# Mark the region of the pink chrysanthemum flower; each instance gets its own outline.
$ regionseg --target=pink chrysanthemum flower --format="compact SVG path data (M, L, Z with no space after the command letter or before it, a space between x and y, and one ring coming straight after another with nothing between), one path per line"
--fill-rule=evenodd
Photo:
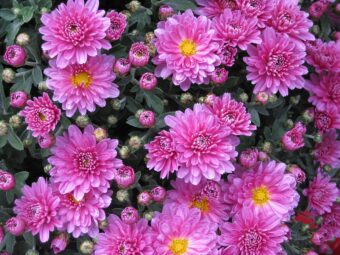
M140 219L137 223L131 224L127 224L123 222L120 218L115 215L110 215L108 219L109 224L104 233L99 234L97 243L96 244L94 252L94 255L121 255L125 254L128 255L132 254L145 255L153 255L154 253L152 248L152 244L153 240L149 229L147 221L144 219Z
M340 111L333 105L327 105L325 111L320 111L316 108L315 111L314 124L317 129L322 132L324 131L328 131L333 128L340 129Z
M212 105L207 107L219 120L219 121L224 128L229 130L231 134L236 135L252 136L252 131L256 130L256 126L251 125L251 115L247 112L245 107L243 103L235 101L231 97L230 93L226 93L221 97L216 97L214 100Z
M228 222L224 223L221 228L221 235L218 242L223 246L226 246L223 255L268 255L279 254L282 250L281 243L287 240L286 234L287 234L289 228L281 224L281 219L269 214L256 214L252 209L244 208L239 214L235 215L232 223Z
M322 142L316 145L313 152L314 158L319 162L321 166L323 166L327 164L334 168L336 168L340 167L340 141L336 139L338 138L338 136L336 130L334 129L327 132L322 135Z
M166 205L163 209L162 213L156 213L156 215L153 219L151 224L153 239L152 246L154 249L154 254L161 255L210 255L215 249L217 236L216 235L216 224L213 224L206 219L202 219L200 211L196 208L189 209L188 207L184 206L173 207L170 205Z
M88 58L86 63L81 65L75 64L70 65L63 69L58 68L55 60L51 60L49 63L50 67L43 72L50 78L46 81L48 86L54 92L53 99L61 103L68 117L72 117L77 110L83 115L85 115L87 111L94 112L97 105L103 108L106 104L105 98L118 98L119 92L117 85L113 82L116 77L113 71L114 57L106 55L96 55L98 56Z
M63 226L58 230L66 231L71 234L72 233L73 237L76 238L83 234L87 234L92 237L96 237L99 233L99 229L98 225L99 221L103 221L106 217L104 209L110 205L112 192L110 191L107 193L100 193L93 189L84 195L81 200L77 200L72 193L60 194L58 190L55 190L54 195L60 199L60 204L58 210L58 215L63 222Z
M170 204L177 207L180 206L185 205L189 208L197 208L201 211L202 217L207 219L213 223L219 223L223 220L227 220L228 216L226 212L226 207L223 201L223 197L221 193L221 187L219 183L214 181L203 181L198 184L200 185L194 185L185 183L182 179L176 179L178 180L170 182L173 188L174 189L167 192L167 199L164 204Z
M331 211L323 215L322 228L323 228L327 229L330 234L331 238L339 238L340 236L340 205L336 203L333 203L333 206L331 207Z
M172 80L175 85L180 86L182 90L188 90L192 83L201 84L207 84L209 81L209 76L220 63L220 58L215 54L219 47L218 43L213 42L215 31L212 27L212 23L207 17L203 16L195 17L191 10L188 10L182 14L172 16L163 22L159 22L155 32L156 38L154 43L157 50L158 55L153 59L153 63L157 65L155 72L156 76L165 79L172 75Z
M304 48L304 41L316 40L313 34L308 31L313 26L313 22L308 19L308 13L301 10L297 0L277 0L274 5L274 8L271 13L271 17L266 23L266 25L273 28L277 32L288 35L291 40L292 40L300 46Z
M178 153L179 168L177 173L177 177L182 178L187 182L197 185L203 177L210 180L219 181L223 173L230 173L235 169L231 162L237 155L235 148L239 143L239 139L231 134L224 126L219 124L219 120L201 105L195 104L194 110L188 109L183 112L177 111L175 116L167 116L164 121L170 128L170 132L176 144L176 150Z
M288 89L303 88L305 82L302 76L308 72L307 68L303 65L306 52L300 47L299 47L286 36L276 33L272 28L268 28L263 31L262 38L264 42L256 47L251 44L248 48L249 57L245 57L244 60L247 65L247 70L248 72L247 79L251 81L255 86L254 93L265 92L269 94L274 94L278 92L283 96L288 96Z
M238 9L242 11L243 14L247 17L257 18L258 20L258 24L257 22L258 27L263 28L265 27L265 22L272 16L272 12L274 7L274 2L271 0L236 0L238 7Z
M206 16L209 18L212 18L218 16L224 12L224 10L229 9L233 10L237 9L237 5L236 0L196 0L197 5L198 3L199 8L196 9L196 14Z
M228 184L226 188L224 188L224 201L232 206L231 214L238 214L243 207L253 211L263 213L270 213L275 215L282 220L288 220L294 209L298 204L299 196L295 189L296 187L296 182L294 176L290 174L285 174L286 165L282 163L276 163L274 160L267 163L261 163L250 170L237 173L237 175L228 177ZM283 197L282 194L286 194Z
M230 46L228 43L224 43L217 52L217 53L221 60L221 64L230 67L234 65L236 54L237 56L237 48L235 47Z
M98 11L99 4L99 0L88 0L84 5L84 0L68 0L66 6L63 2L59 7L50 13L43 14L41 18L43 25L39 30L42 35L43 40L45 41L42 45L43 51L47 52L48 56L52 58L57 57L55 64L60 68L64 68L71 64L82 64L86 63L89 56L96 56L99 49L111 49L111 44L105 39L107 30L110 26L110 19L105 17L105 11Z
M110 26L106 32L106 36L109 40L114 41L119 40L121 37L127 25L126 16L121 13L119 13L115 11L110 11L112 12L107 13L106 17L110 19Z
M289 151L293 151L303 147L304 145L304 137L303 137L305 134L307 129L306 128L301 122L297 122L293 128L285 133L281 138L281 143L284 150Z
M335 182L331 182L331 178L327 175L320 172L318 172L317 176L309 183L309 187L307 189L303 190L303 194L308 197L308 205L311 210L318 215L321 215L327 212L331 212L331 208L333 204L336 200L339 194L339 190Z
M46 134L54 130L59 120L61 115L61 111L53 103L46 92L42 94L44 95L40 97L36 97L31 100L27 101L26 107L20 112L20 116L24 117L27 125L27 129L32 131L32 136L37 137Z
M147 166L149 169L153 169L158 172L160 172L160 177L163 179L169 177L170 173L178 170L178 164L177 160L178 154L175 148L175 143L170 133L166 131L161 131L158 136L155 137L150 143L145 145L145 149L147 149L148 153L146 156L148 160L147 162Z
M311 76L311 80L306 82L305 86L306 90L308 90L310 94L309 101L319 110L325 111L328 106L333 106L337 108L340 113L340 73L323 73L318 76L313 74Z
M122 162L116 158L117 153L116 148L119 141L112 139L104 139L97 143L94 133L94 129L92 125L88 125L82 133L75 125L71 125L63 136L57 136L55 146L51 148L52 156L47 160L53 167L50 173L53 183L57 185L57 188L61 194L67 194L72 192L75 199L79 201L83 199L84 195L92 189L99 189L102 193L106 192L110 185L109 181L113 180L114 176L114 170L122 166Z
M262 41L260 36L261 32L257 27L257 19L253 17L246 17L242 12L238 10L234 11L227 9L219 16L213 19L213 26L216 30L215 38L220 44L226 43L233 47L237 46L243 50L247 50L248 45L252 43L258 44Z
M44 178L40 177L36 183L33 183L31 187L25 185L22 189L23 196L15 201L14 211L17 215L19 217L25 221L27 230L31 232L33 235L37 235L39 232L39 235L41 242L47 242L49 238L49 233L53 231L57 227L61 227L61 222L57 215L57 211L60 203L60 199L52 195L52 188L48 184Z

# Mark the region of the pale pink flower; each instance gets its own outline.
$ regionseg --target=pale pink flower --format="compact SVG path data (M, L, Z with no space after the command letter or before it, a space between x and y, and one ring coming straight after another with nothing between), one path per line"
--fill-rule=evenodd
M11 45L7 47L4 55L3 58L6 64L10 65L14 67L19 67L25 64L25 63L27 56L26 50L22 47L18 45Z
M196 14L206 16L209 18L212 18L218 16L224 12L224 10L229 9L234 10L238 8L236 1L237 0L195 0L199 7L195 10Z
M304 50L289 39L287 36L276 33L273 29L268 28L263 31L262 38L264 42L256 47L252 45L249 46L247 51L250 57L245 57L244 60L247 65L247 69L248 73L247 78L249 80L255 85L254 92L255 94L259 92L266 92L269 94L274 94L278 92L283 96L288 96L288 89L303 88L305 82L302 76L308 72L307 68L303 66L304 60L306 54Z
M83 115L85 115L87 111L94 112L97 105L103 108L106 104L105 99L118 97L119 93L118 86L113 82L116 77L113 71L114 57L106 55L98 55L94 57L88 57L86 62L80 65L78 64L72 64L67 66L63 69L58 68L54 59L49 62L50 67L43 72L50 78L47 81L47 85L53 92L53 100L60 102L68 117L72 117L77 110Z
M315 109L315 113L314 124L317 129L322 132L324 131L328 131L333 128L340 129L340 108L339 110L333 105L327 105L325 111L321 111L317 109Z
M265 22L272 16L272 12L274 8L275 4L272 0L236 0L238 7L239 11L240 9L244 15L248 17L257 18L258 20L258 24L257 22L258 27L263 28L265 27Z
M60 199L52 195L52 189L49 185L44 178L40 177L37 182L33 183L31 187L26 185L21 189L23 194L21 198L15 200L15 206L13 210L17 215L17 216L25 221L27 230L31 232L34 236L35 235L39 234L40 240L42 242L46 242L49 240L50 232L54 231L55 228L61 227L62 223L58 216L57 211L60 203Z
M219 47L218 43L213 42L215 31L212 27L212 23L207 17L203 16L195 17L191 10L187 10L183 14L175 15L162 22L159 22L155 32L156 38L154 43L157 50L157 54L153 59L153 63L157 66L155 70L155 75L164 79L172 76L172 80L175 85L180 87L185 91L189 89L192 83L201 84L206 84L210 81L209 76L220 63L220 58L215 54Z
M44 135L54 130L61 117L61 112L56 105L53 104L47 93L43 93L43 96L33 98L33 100L27 101L26 107L20 112L20 116L24 117L27 125L27 129L32 131L32 136L37 137L41 135Z
M106 192L110 185L110 181L114 179L114 170L122 166L122 161L116 158L117 153L116 148L119 142L114 139L104 139L97 143L94 133L94 129L92 125L88 125L85 129L83 134L76 125L71 125L63 136L57 136L55 146L51 149L52 155L47 161L54 166L50 172L53 182L61 194L65 194L72 193L75 199L79 201L83 199L84 195L93 189L99 189L102 193Z
M340 167L340 141L336 139L338 138L338 136L336 131L337 130L333 129L322 135L322 142L318 144L316 144L313 153L315 160L319 162L321 166L323 166L327 164L334 168L336 168Z
M238 46L241 50L247 50L248 45L252 43L256 44L260 44L262 40L260 36L261 32L257 27L257 19L253 17L247 17L240 11L232 11L229 9L227 9L219 16L213 19L213 26L216 31L215 39L221 44L226 43L234 47Z
M110 11L112 12L107 13L106 17L110 19L110 26L106 32L106 38L112 41L116 41L120 39L127 25L126 16L121 13L119 13L115 11Z
M289 151L293 151L303 147L304 145L304 136L306 132L307 129L306 128L301 122L297 122L293 128L285 133L281 138L281 143L284 150Z
M104 16L106 12L102 10L98 11L99 4L99 0L87 0L85 4L83 0L68 0L66 4L62 3L53 12L43 14L41 18L43 25L39 30L42 35L42 39L45 41L42 45L42 50L46 52L50 58L56 58L55 64L60 68L64 68L71 64L82 64L86 63L89 56L93 57L97 55L99 49L111 49L111 44L105 39L106 33L110 26L110 19Z

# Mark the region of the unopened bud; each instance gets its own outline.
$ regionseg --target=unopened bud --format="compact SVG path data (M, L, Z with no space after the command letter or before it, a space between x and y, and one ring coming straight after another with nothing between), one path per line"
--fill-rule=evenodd
M9 122L10 126L12 126L14 128L19 128L22 124L22 120L20 116L18 115L14 115L10 117Z
M242 92L239 96L239 99L241 102L246 103L249 99L249 98L248 94L243 92L243 94Z
M154 213L152 211L148 211L143 214L143 218L144 218L149 221L151 221L153 218Z
M40 91L47 91L48 89L48 87L46 81L41 81L40 83L39 81L38 88Z
M136 12L141 7L141 3L139 1L135 0L131 1L129 4L128 2L127 8L132 12Z
M90 118L86 115L83 116L82 114L80 117L79 115L76 119L76 122L77 126L81 128L85 128L90 122Z
M129 139L128 143L131 148L135 150L136 150L140 149L142 145L142 141L140 137L138 136L133 136Z
M5 68L2 72L2 79L7 83L13 83L15 78L15 71L13 69L9 68Z
M107 118L107 121L110 126L116 125L118 121L118 118L117 117L113 115L109 115Z
M122 146L120 150L119 148L119 154L122 159L127 159L130 155L130 150L128 146Z
M80 244L80 248L79 248L81 253L85 255L89 255L92 254L92 253L94 249L94 243L90 240L86 240L84 241Z
M7 134L8 130L8 129L7 125L5 121L0 121L0 137L3 136L5 136Z
M25 46L29 44L30 42L30 36L26 33L21 33L17 35L16 40L16 44L20 45L21 46Z
M128 191L124 189L121 189L117 191L116 196L117 200L121 202L123 202L127 201L129 197L129 193Z
M108 138L108 134L106 129L99 127L95 129L94 132L95 137L97 142L99 142L107 138Z

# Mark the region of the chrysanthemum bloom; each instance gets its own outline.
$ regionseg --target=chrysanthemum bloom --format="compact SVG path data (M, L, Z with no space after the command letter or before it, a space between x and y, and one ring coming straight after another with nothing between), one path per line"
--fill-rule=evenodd
M165 204L170 206L177 207L185 206L188 208L198 208L201 212L203 218L213 223L219 223L224 220L228 218L226 211L226 207L223 201L223 197L221 193L221 187L218 182L210 181L203 181L196 185L188 184L180 179L171 182L173 189L168 191L168 195Z
M336 183L331 181L331 179L328 175L318 172L317 176L309 183L309 187L303 190L303 194L308 197L308 206L312 211L318 215L321 215L327 212L331 212L331 208L333 204L336 200L339 194L339 190L337 187Z
M137 223L133 224L127 224L123 222L115 215L110 215L108 219L109 224L104 233L99 234L97 242L94 251L94 255L115 255L128 254L149 255L153 255L152 242L153 242L148 225L147 221L144 219L140 219Z
M152 200L152 198L149 192L148 191L144 191L142 192L137 196L137 200L140 205L146 206L150 204Z
M284 150L289 151L293 151L303 147L304 145L304 137L303 137L306 132L306 128L301 122L297 122L293 128L285 133L281 138L281 143Z
M126 17L126 16L121 13L115 12L117 11L112 11L108 13L107 13L106 17L110 19L110 26L106 32L106 36L108 40L114 41L119 40L122 36L127 24Z
M155 187L150 191L150 195L151 195L153 201L160 203L164 201L165 197L166 199L167 191L161 186L157 186Z
M243 151L242 151L239 158L240 162L241 165L246 168L251 168L256 165L256 164L258 161L258 155L259 153L257 149L248 149Z
M224 12L224 10L229 9L234 10L238 8L236 1L237 0L196 0L197 5L198 3L199 8L197 8L195 12L199 15L207 16L208 18L212 18L218 16Z
M222 84L227 81L228 77L228 72L225 68L221 67L220 68L216 68L211 75L211 79L213 83L218 84Z
M322 0L320 0L311 4L309 8L308 7L308 11L311 17L318 19L322 16L327 9L328 7L328 3Z
M113 82L116 77L113 71L114 57L106 55L97 55L97 56L87 58L87 62L81 65L77 64L70 65L63 69L58 68L54 59L49 62L50 67L43 72L48 76L47 85L49 89L53 90L53 100L60 102L68 117L72 117L77 110L83 115L85 115L87 111L94 112L97 105L103 108L106 104L105 99L118 97L119 93L118 86Z
M0 169L0 190L5 191L6 191L10 190L14 188L16 184L15 177L10 173L6 171Z
M173 172L178 170L178 163L177 159L178 155L177 151L175 149L175 143L172 136L169 132L163 130L148 144L144 146L148 152L146 156L148 160L147 161L147 165L148 169L153 169L158 172L160 172L160 177L163 179L169 176Z
M304 60L306 54L303 48L300 47L290 40L287 36L276 33L273 29L268 28L263 31L262 38L264 42L256 47L251 44L248 48L248 53L249 57L245 57L244 60L247 65L247 69L248 73L247 78L249 80L255 85L254 92L255 94L259 92L266 92L270 94L274 94L278 92L283 96L288 96L288 89L303 88L305 82L302 76L308 72L307 68L303 66Z
M144 127L147 128L153 127L155 124L155 113L153 111L147 110L145 110L141 112L138 119L140 124Z
M184 91L188 90L192 83L201 84L207 84L209 81L209 74L220 64L220 60L216 53L219 47L218 43L213 42L215 31L212 27L212 23L207 17L203 16L195 17L191 10L188 10L182 14L176 15L169 18L164 22L159 22L154 34L156 35L155 44L158 55L153 58L153 63L157 65L155 72L156 76L165 79L172 75L172 80L174 84L181 87Z
M268 255L279 254L282 250L282 243L287 240L286 235L288 228L281 223L281 219L271 214L256 214L251 208L244 208L239 214L235 215L232 223L228 222L224 223L221 228L221 235L219 239L219 243L226 248L223 255Z
M187 109L183 112L177 111L175 116L165 116L165 122L170 128L170 132L176 144L176 150L178 153L178 158L179 168L176 176L196 185L204 178L211 180L219 181L223 173L233 173L234 167L231 162L238 155L234 148L240 143L238 138L230 134L230 130L226 129L212 113L205 109L202 105L196 104L193 110Z
M235 47L230 46L228 43L224 43L223 46L221 46L217 52L217 54L220 58L221 60L221 64L230 67L234 65L235 59L237 52L237 48Z
M122 166L122 161L116 158L117 153L116 148L119 142L114 139L105 139L97 143L93 133L94 129L92 125L88 125L85 129L83 134L76 125L71 125L63 136L57 136L55 146L51 149L52 155L47 161L54 166L50 172L53 183L58 185L58 189L61 194L67 194L72 192L77 201L82 200L83 196L92 189L98 189L105 193L110 185L109 183L114 177L114 170Z
M19 218L23 219L26 223L27 230L31 232L33 235L37 235L39 232L40 242L47 242L49 238L49 233L53 231L57 227L61 227L61 222L57 214L57 211L60 203L60 199L52 194L52 188L48 184L44 178L40 177L37 182L33 183L31 187L26 185L21 189L23 194L21 198L15 200L15 206L13 210Z
M294 177L290 174L285 174L286 165L282 163L277 163L274 161L270 161L267 163L261 163L256 166L252 170L244 171L233 177L228 177L228 186L224 193L224 202L231 203L232 209L231 214L238 214L243 207L255 212L276 214L281 220L288 220L294 209L298 204L299 196L295 189L296 187L296 182Z
M243 103L234 100L229 93L225 93L222 97L216 97L212 105L208 109L218 118L220 123L224 129L228 129L233 135L239 135L250 136L252 135L252 131L256 130L256 126L251 125L251 115L247 112L245 107Z
M322 228L326 228L330 234L331 238L339 238L340 236L340 205L336 203L333 203L333 206L331 207L331 211L323 215Z
M138 210L132 207L126 207L126 208L122 210L121 214L121 218L124 223L129 224L133 224L138 222L139 218Z
M257 19L253 17L246 17L242 12L238 10L234 11L227 9L219 16L213 19L213 26L216 31L215 39L221 44L226 43L233 47L237 46L243 50L247 50L248 45L252 43L257 44L261 43L260 31L257 27Z
M327 164L334 168L336 168L340 167L340 141L336 139L338 138L338 136L336 131L337 130L333 129L322 135L322 142L316 145L313 152L314 158L319 162L321 166L323 166Z
M308 90L310 94L309 100L318 110L325 111L329 105L337 108L340 113L340 73L323 73L318 76L313 74L311 76L311 80L306 82L305 86L306 90Z
M274 6L274 5L273 1L269 0L236 0L238 7L246 17L250 17L257 18L258 20L258 24L257 22L258 27L263 28L265 27L265 22L271 17Z
M217 239L216 232L216 224L213 224L206 219L203 219L199 210L195 208L190 209L185 206L172 207L171 205L166 205L163 209L162 213L156 213L156 215L153 219L151 224L153 239L152 246L154 249L154 254L161 255L210 255L215 248Z
M277 32L282 34L286 34L287 36L301 47L304 48L304 41L316 40L313 34L308 31L313 26L313 22L308 19L308 13L301 10L297 0L279 0L274 3L274 8L271 13L271 19L267 20L266 25L273 28Z
M129 60L125 58L120 58L118 59L117 59L114 65L114 72L121 76L125 76L130 70L131 66L131 64Z
M22 91L16 91L10 94L10 105L13 107L21 108L22 107L26 104L28 98L28 94L26 92Z
M149 53L147 46L142 42L135 42L137 43L133 43L129 51L129 60L132 65L136 67L141 67L146 66L150 58Z
M123 165L119 168L114 170L114 178L119 188L121 188L125 189L132 185L135 181L135 172L133 168L132 167Z
M27 56L26 50L22 47L18 45L12 45L7 47L4 55L3 58L6 63L6 64L10 65L14 67L19 67L25 64L25 63Z
M27 101L26 107L18 114L24 118L27 125L27 129L32 131L32 136L37 137L41 135L44 135L54 130L61 116L61 111L53 103L49 97L47 93L43 93L43 96L33 98L33 100Z
M321 246L321 245L330 240L331 237L329 232L328 229L320 227L317 231L313 233L311 240L311 242L315 245Z
M10 233L15 236L19 236L23 234L25 232L26 224L24 220L18 217L12 217L6 221L6 230Z
M152 90L156 85L157 87L157 80L156 76L153 73L149 72L145 72L141 77L139 81L139 85L141 89L146 90Z
M51 249L53 250L54 254L57 254L65 250L67 245L68 245L68 237L66 233L62 233L53 238L53 239L51 243Z
M301 184L301 183L305 182L306 178L306 174L305 173L301 168L296 165L291 165L288 169L288 170L295 178L297 183Z
M333 105L327 105L325 111L320 111L317 109L315 109L315 113L314 124L317 129L322 132L323 131L327 131L334 128L339 129L340 129L340 111Z
M84 5L84 0L68 0L66 6L63 2L53 12L43 14L41 18L43 25L39 30L42 35L42 39L45 41L42 45L42 50L46 52L51 59L57 57L55 63L59 68L64 68L71 64L82 64L86 63L89 56L95 57L100 49L110 49L111 45L108 40L105 39L106 33L110 26L110 18L104 17L105 13L103 10L98 11L99 4L99 0L88 0Z
M93 188L89 192L84 194L83 198L78 200L74 197L72 193L60 194L57 188L54 192L54 195L60 199L60 204L58 210L58 215L63 222L63 226L59 229L63 231L67 231L68 233L72 234L74 238L78 238L81 234L87 234L92 237L96 237L100 231L98 226L99 222L105 220L106 217L104 209L110 206L111 200L112 191L105 193L99 192Z

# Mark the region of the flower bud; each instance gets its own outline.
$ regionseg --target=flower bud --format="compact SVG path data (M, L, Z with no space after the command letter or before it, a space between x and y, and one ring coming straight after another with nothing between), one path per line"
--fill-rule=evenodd
M149 128L154 126L155 124L155 113L152 111L148 110L144 110L140 115L138 119L140 124L145 128Z
M127 18L125 19L129 19L131 16L131 12L127 10L123 10L122 12L121 10L121 14L122 14Z
M109 115L107 118L107 124L108 122L109 126L113 126L117 124L118 120L118 119L117 117L113 115Z
M151 72L147 72L142 75L139 81L139 85L142 90L147 90L147 91L151 90L157 86L157 80L156 76L152 73Z
M133 168L129 166L123 166L119 168L114 170L114 178L119 188L124 189L129 188L135 181L135 172Z
M27 138L23 140L23 144L25 148L26 148L32 145L33 143L33 142L32 138Z
M248 149L246 150L241 152L240 157L239 156L240 163L243 167L248 168L248 169L254 167L258 160L258 153L257 149Z
M89 255L92 254L92 253L94 249L94 243L90 240L86 240L84 241L80 244L80 248L79 249L81 253L85 255Z
M313 25L312 29L312 33L315 35L319 35L321 30L320 31L320 26L316 24L317 25Z
M161 6L160 6L158 15L160 20L165 20L169 17L173 16L175 12L174 11L172 7L168 5L163 5Z
M151 221L153 219L154 213L155 212L149 211L145 212L143 215L143 219L144 217L147 221Z
M38 140L38 145L39 143L40 148L45 149L49 148L53 146L55 142L55 138L53 134L47 133L49 134L46 134L39 136L37 140Z
M120 99L113 99L115 100L111 100L110 103L112 107L115 111L119 111L121 109L122 105L122 103Z
M143 67L147 65L149 60L149 52L147 46L142 42L135 42L137 43L133 43L129 51L129 60L134 67Z
M147 206L152 200L152 198L149 192L145 191L142 192L138 195L137 200L140 205Z
M43 92L48 90L48 87L46 81L41 81L40 83L39 81L38 88L41 92Z
M142 145L142 141L140 137L138 136L133 136L129 139L128 143L131 148L135 150L136 150L140 149Z
M315 111L313 107L311 107L307 109L303 112L302 117L305 123L309 123L313 121L315 116Z
M130 150L128 146L122 146L119 150L119 154L122 159L127 159L130 155Z
M150 43L147 43L146 46L148 50L150 56L153 57L156 55L157 50L154 44Z
M276 95L274 94L273 94L269 96L268 102L271 103L275 103L278 99Z
M7 191L13 189L15 186L16 185L15 178L12 174L6 171L0 169L0 190L5 191Z
M30 36L26 33L21 33L17 35L16 40L16 44L20 45L21 46L25 46L29 44L30 42Z
M101 230L105 230L109 224L107 219L104 220L99 222L99 227Z
M329 173L333 170L331 166L327 164L326 163L323 167L324 171Z
M20 116L16 114L17 115L12 115L9 120L9 125L14 128L19 128L22 124L22 120Z
M314 141L317 143L321 143L323 139L322 134L319 133L314 136Z
M18 45L12 45L7 47L4 55L3 58L6 63L7 64L14 67L19 67L25 64L25 63L27 56L26 50L22 47Z
M314 19L319 19L321 17L328 7L328 3L327 3L324 1L317 1L313 3L312 3L309 8L308 11L311 17L316 18Z
M293 128L288 131L282 136L280 141L281 141L282 148L287 151L293 151L303 147L304 145L304 141L303 136L304 136L306 132L306 128L301 122L297 122Z
M215 99L216 99L216 95L214 94L208 94L205 98L204 103L208 105L212 105Z
M139 219L139 215L137 210L135 208L131 207L126 207L121 213L121 218L124 223L128 224L132 224L137 223Z
M12 217L6 221L6 228L8 232L15 236L19 236L23 234L25 231L25 221L18 217Z
M191 104L193 102L193 98L192 94L191 94L188 92L184 93L182 93L180 97L180 102L183 104L188 105L186 104Z
M159 186L158 186L154 188L150 191L150 195L151 195L153 201L160 203L162 203L166 197L166 191L163 187Z
M259 161L260 161L264 162L269 160L269 157L266 152L262 151L259 151L258 157Z
M198 102L202 104L205 103L205 97L199 97L198 100Z
M44 166L44 171L47 175L52 168L53 168L51 164L48 164Z
M294 177L297 183L299 184L303 183L306 179L306 176L303 170L296 165L292 165L290 166L289 166L288 170Z
M107 138L108 138L108 134L106 129L99 127L95 129L94 132L95 137L97 142L99 142Z
M49 8L43 7L43 9L42 7L40 11L42 15L43 14L50 12L49 11L51 10Z
M57 254L65 250L68 244L68 235L66 233L62 233L54 237L51 243L50 249L51 248L53 250L54 254Z
M14 70L10 68L5 68L4 70L3 68L2 75L2 79L7 83L13 83L15 78L15 74L16 74Z
M300 95L296 95L298 96L293 96L290 98L290 102L292 105L296 105L299 104L301 97Z
M120 76L124 76L129 72L131 68L131 64L129 60L125 58L120 58L118 59L117 59L114 65L114 72Z
M241 102L246 103L249 99L249 98L248 94L243 92L243 94L242 92L239 96L239 99Z
M262 105L266 105L269 99L269 97L268 93L264 92L260 92L256 94L256 101L262 104Z
M5 136L7 134L8 130L8 129L7 125L5 121L0 121L0 137L3 136Z
M76 120L76 125L81 128L85 128L91 121L90 118L86 115L81 115L77 117Z
M287 119L286 123L285 124L286 128L290 129L294 127L294 121L291 119Z
M10 94L10 104L12 107L21 108L26 104L28 98L28 94L26 92L22 91L15 91Z
M135 29L131 31L131 35L134 36L138 36L139 35L139 31L136 29Z
M26 251L25 255L39 255L39 252L38 251L34 249L29 249L31 250Z
M269 142L264 142L262 145L262 149L265 153L270 154L272 152L273 148L272 144Z
M145 34L144 39L145 43L150 43L155 39L155 35L154 32L149 32Z
M116 197L119 202L124 202L128 200L129 196L129 192L126 190L120 189L122 190L118 190L116 194Z
M218 85L222 84L227 81L228 77L228 72L225 68L221 67L223 68L217 68L213 71L211 75L211 79L214 84Z
M131 1L131 2L127 4L127 9L131 11L132 13L135 12L140 9L141 5L141 3L139 1L135 0Z

